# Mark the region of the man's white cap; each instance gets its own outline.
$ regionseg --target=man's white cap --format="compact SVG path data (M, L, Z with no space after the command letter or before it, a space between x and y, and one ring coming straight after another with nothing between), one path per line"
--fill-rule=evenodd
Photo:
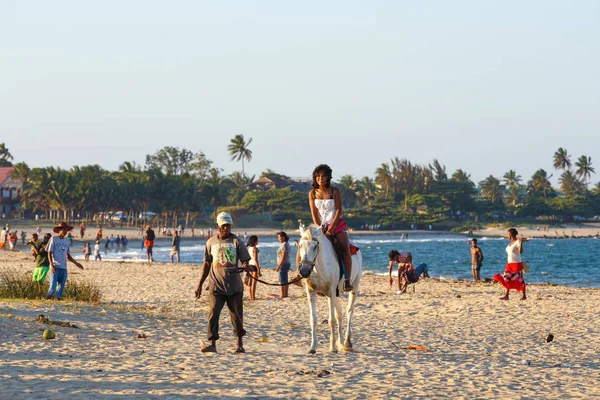
M233 225L233 223L232 218L230 214L226 212L223 212L219 213L216 219L217 224L219 227L223 225L228 224Z

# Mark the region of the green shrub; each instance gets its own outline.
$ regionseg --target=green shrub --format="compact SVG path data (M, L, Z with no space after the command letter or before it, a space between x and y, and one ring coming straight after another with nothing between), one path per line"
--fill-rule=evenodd
M44 299L49 288L48 276L46 282L42 284L32 281L31 274L22 274L12 271L0 271L0 298L31 299ZM67 281L65 289L63 293L63 299L95 303L100 301L101 295L99 288L94 283Z

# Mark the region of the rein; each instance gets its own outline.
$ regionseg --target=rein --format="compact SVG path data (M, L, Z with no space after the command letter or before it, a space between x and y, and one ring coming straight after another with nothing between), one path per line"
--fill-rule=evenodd
M301 281L303 278L301 276L293 280L288 282L287 284L271 283L264 281L249 274L247 276L257 281L266 285L273 286L288 286L297 282ZM238 273L246 272L244 268L238 268Z

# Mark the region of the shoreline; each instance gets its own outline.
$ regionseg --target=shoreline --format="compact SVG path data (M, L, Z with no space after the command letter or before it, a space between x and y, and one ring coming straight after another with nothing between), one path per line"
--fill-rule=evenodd
M557 227L549 227L545 233L542 226L538 231L537 227L515 225L521 236L542 239L565 239L600 238L600 222L588 222L580 224L568 224ZM505 237L507 228L501 227L489 227L484 229L472 231L453 232L448 230L350 230L349 235L378 235L425 234L439 234L462 235L467 238L474 237ZM238 228L234 225L232 232L242 239L245 232L248 236L255 235L261 237L276 236L280 229L259 227L243 228ZM130 241L141 240L140 228L125 227L121 228L103 228L103 230L103 240L111 234L126 235ZM26 232L28 240L38 225L33 221L24 224L19 220L9 221L9 227L11 231L17 230L18 234L22 231ZM79 231L77 225L72 231L74 242L94 241L98 228L87 227L83 240L79 236ZM200 229L196 229L195 236L191 237L191 232L188 227L181 236L182 240L207 240L207 229L203 229L205 236L199 236ZM164 236L159 230L155 229L157 239L169 239L173 236ZM299 228L284 230L292 235L299 236ZM41 233L51 232L50 227L44 227ZM215 226L213 233L217 230Z
M110 260L104 259L101 261L85 261L80 257L75 258L80 262L84 261L84 265L92 265L96 264L101 265L106 264L111 266L124 264L129 265L162 267L166 266L197 269L201 268L202 262L195 263L183 262L178 263L162 262L156 262L150 263L143 260L126 259L118 260ZM497 284L493 279L486 277L482 278L479 282L474 281L471 279L465 279L449 277L432 277L430 278L420 278L419 282L431 281L450 284L454 283L459 284L470 284L474 285L489 284ZM527 286L552 287L572 288L576 289L595 290L600 291L600 287L568 285L549 282L543 282L529 283L528 281ZM27 253L20 250L12 252L6 252L7 255L12 254L20 256L13 262L19 262L20 266L28 269L28 272L33 272L33 262ZM362 273L363 278L368 276L379 277L387 279L389 272L374 272L369 270ZM5 252L0 252L0 273L2 270L2 263L8 261L2 256ZM264 266L263 270L273 272L275 269ZM392 275L395 281L397 278L397 270L393 270ZM69 271L73 271L72 265L69 265ZM295 273L294 269L289 273ZM78 271L74 270L77 275Z

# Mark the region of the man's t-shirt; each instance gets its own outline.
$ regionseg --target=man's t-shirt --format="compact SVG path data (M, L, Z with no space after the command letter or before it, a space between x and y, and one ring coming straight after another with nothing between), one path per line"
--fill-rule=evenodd
M47 244L46 249L49 253L52 253L53 258L56 262L54 268L67 269L67 256L70 252L69 241L65 238L62 239L58 236L52 236Z
M232 234L229 238L224 240L218 235L211 237L206 244L204 256L204 262L211 265L209 276L209 290L216 293L226 295L231 295L238 292L243 292L243 283L240 274L237 269L238 263L250 260L250 256L244 243L239 240L238 237Z

